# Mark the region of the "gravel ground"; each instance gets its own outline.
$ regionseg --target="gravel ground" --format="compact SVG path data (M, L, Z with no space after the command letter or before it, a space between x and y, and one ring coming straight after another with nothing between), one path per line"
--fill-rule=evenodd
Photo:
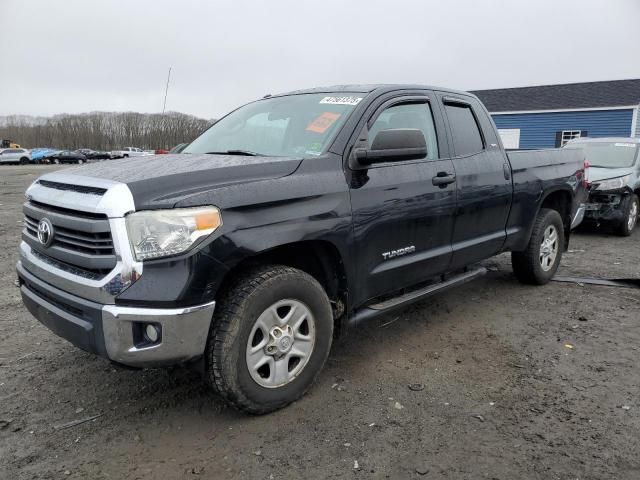
M492 259L488 276L373 323L335 344L326 368L306 397L280 412L260 417L248 417L224 406L207 391L196 372L183 368L135 371L121 369L76 348L49 332L27 313L13 284L21 222L20 206L25 188L37 175L54 167L0 167L0 388L0 479L112 478L163 479L233 478L262 479L318 478L531 479L640 479L640 290L553 282L543 288L518 285L511 272L508 255ZM640 278L640 230L629 239L600 232L579 232L563 260L562 274ZM93 420L66 429L59 426L96 416Z

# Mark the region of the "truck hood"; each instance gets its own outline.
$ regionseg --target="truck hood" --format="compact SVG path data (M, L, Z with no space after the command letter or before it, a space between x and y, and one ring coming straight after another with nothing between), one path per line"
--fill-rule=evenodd
M633 168L628 167L620 168L612 168L590 167L589 170L589 182L595 182L620 177L633 173Z
M131 158L92 163L43 176L55 178L59 181L61 176L67 177L69 184L76 180L78 184L82 184L82 179L102 179L126 184L131 191L137 209L162 208L170 208L186 197L208 190L238 183L246 183L283 177L292 174L298 167L303 159L288 157L249 156L206 154L202 155L188 154L167 154L163 155L141 156Z

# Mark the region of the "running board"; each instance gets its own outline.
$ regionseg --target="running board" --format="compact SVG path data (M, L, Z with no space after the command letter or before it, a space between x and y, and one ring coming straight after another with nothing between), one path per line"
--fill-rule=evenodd
M409 305L424 299L449 288L471 281L487 273L486 267L477 267L477 268L449 278L439 283L429 285L420 289L374 304L369 305L356 311L354 315L349 319L348 324L351 327L356 326L370 319L389 312Z

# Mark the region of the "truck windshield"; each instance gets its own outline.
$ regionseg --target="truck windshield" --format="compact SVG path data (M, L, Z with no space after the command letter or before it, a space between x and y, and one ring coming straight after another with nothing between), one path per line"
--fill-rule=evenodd
M633 143L618 142L614 143L579 142L573 143L567 144L565 148L582 148L585 154L585 158L589 161L591 167L608 168L621 168L630 167L634 165L638 149L637 144Z
M257 101L244 106L224 117L186 147L182 153L202 154L207 153L222 153L275 156L313 157L324 153L333 138L354 108L363 98L363 94L339 92L339 93L303 94L269 98Z

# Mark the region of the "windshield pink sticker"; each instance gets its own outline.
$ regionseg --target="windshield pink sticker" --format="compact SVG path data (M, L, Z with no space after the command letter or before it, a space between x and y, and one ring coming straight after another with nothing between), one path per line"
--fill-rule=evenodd
M324 98L318 103L322 104L345 105L350 105L354 106L358 104L362 99L362 97L346 96L329 96Z
M311 132L323 134L342 114L329 112L324 112L310 123L306 128L306 130Z

